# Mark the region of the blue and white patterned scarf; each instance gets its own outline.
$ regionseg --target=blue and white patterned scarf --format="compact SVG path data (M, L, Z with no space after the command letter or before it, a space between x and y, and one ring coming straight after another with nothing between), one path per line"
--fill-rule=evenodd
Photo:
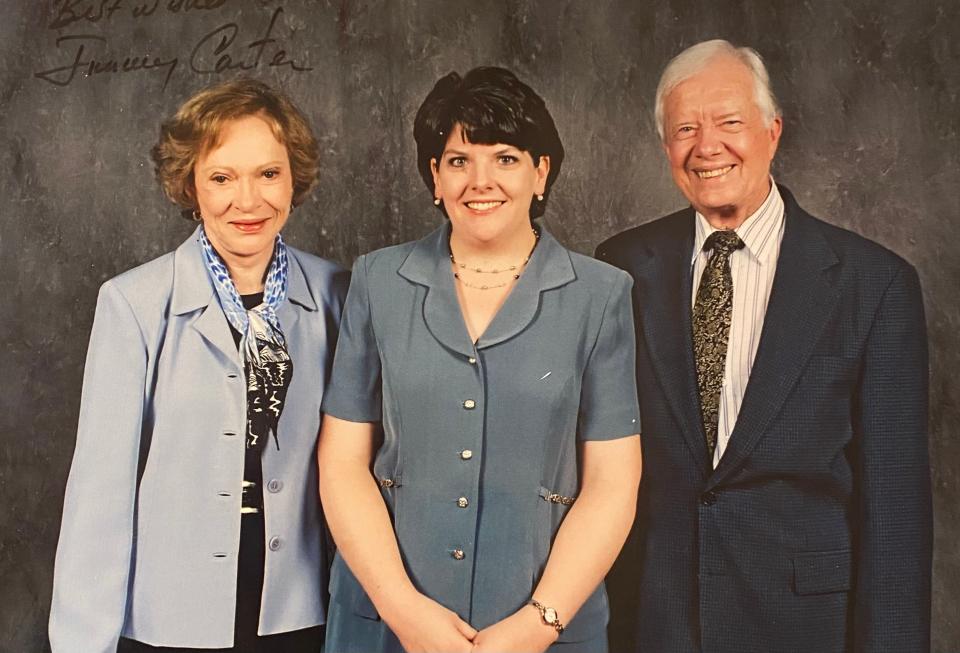
M277 427L293 372L293 365L289 355L276 311L286 298L288 264L286 247L280 235L277 235L273 256L266 277L262 304L246 310L224 263L207 238L204 228L200 227L200 239L207 270L217 292L220 304L229 323L241 336L239 351L247 380L248 418L247 447L261 448L272 431L278 449Z

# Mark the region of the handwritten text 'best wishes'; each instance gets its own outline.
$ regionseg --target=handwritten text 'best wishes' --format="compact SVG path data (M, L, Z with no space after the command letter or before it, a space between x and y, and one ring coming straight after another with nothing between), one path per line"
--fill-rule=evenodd
M194 74L223 73L233 71L250 71L264 67L280 67L297 72L313 70L276 35L278 18L285 12L282 6L276 6L261 29L251 34L243 34L237 22L225 22L206 33L186 51L170 56L139 52L118 54L112 49L109 29L100 29L100 34L84 33L84 29L98 24L108 26L121 18L131 19L137 22L156 20L164 16L180 15L185 19L199 18L230 4L230 0L59 0L52 7L48 29L62 31L55 41L54 64L34 73L36 78L57 86L68 86L80 80L100 77L113 78L134 73L155 75L162 80L161 89L165 89L175 73L182 69ZM271 4L271 0L256 0L261 7Z

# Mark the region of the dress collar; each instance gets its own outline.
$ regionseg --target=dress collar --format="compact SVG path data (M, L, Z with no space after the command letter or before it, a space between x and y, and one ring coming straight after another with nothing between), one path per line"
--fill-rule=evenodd
M450 265L448 242L451 227L448 222L432 232L416 243L398 270L399 275L414 283L425 286L429 289L424 302L424 317L431 331L445 346L468 355L476 349L488 347L504 341L522 331L536 316L540 301L540 293L566 284L576 279L569 253L541 224L539 241L521 275L494 318L474 346L469 337L456 294L455 282Z

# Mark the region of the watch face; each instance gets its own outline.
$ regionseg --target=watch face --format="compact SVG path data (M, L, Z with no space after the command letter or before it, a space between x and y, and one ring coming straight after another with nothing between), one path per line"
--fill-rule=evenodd
M544 620L547 624L554 625L557 621L557 611L553 608L545 608L543 615Z

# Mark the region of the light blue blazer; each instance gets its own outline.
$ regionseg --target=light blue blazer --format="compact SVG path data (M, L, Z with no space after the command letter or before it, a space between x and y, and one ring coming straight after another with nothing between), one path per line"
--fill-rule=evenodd
M175 251L105 282L100 291L85 368L76 450L68 480L55 570L49 632L53 652L113 653L121 635L152 645L224 649L233 643L246 419L246 391L238 351L206 270L196 232ZM328 565L315 459L321 400L334 348L349 273L332 263L289 247L288 296L277 312L295 368L279 427L279 452L271 439L262 456L267 547L259 634L273 634L323 624ZM150 451L137 492L141 444Z

